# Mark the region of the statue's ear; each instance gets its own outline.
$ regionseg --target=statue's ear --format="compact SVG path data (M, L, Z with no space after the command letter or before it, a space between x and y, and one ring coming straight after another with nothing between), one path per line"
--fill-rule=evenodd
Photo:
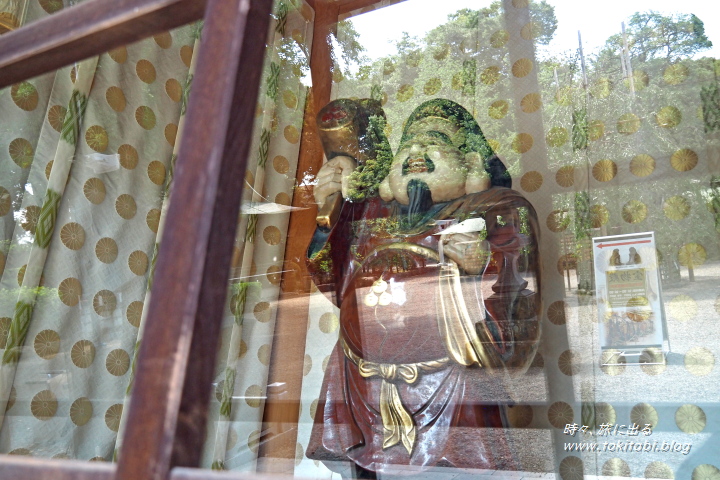
M489 175L485 168L484 162L481 155L477 152L470 152L465 155L466 163L468 167L468 172L465 187L466 194L478 193L489 189L491 185L491 180Z
M389 202L393 200L394 196L391 189L389 179L389 175L387 175L382 181L379 186L379 192L380 196L384 201Z

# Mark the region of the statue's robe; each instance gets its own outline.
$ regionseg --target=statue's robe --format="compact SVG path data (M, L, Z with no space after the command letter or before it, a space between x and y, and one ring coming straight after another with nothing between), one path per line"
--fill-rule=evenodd
M492 286L498 275L467 275L449 258L439 263L440 220L458 220L488 216L521 206L533 209L522 196L510 189L495 187L487 191L466 196L445 204L435 205L423 218L408 222L400 204L373 199L362 203L345 203L338 222L331 232L317 231L308 252L310 271L319 276L318 252L329 243L335 294L340 310L340 338L328 361L307 454L311 458L325 461L332 469L332 461L350 461L370 471L384 472L389 465L440 466L488 469L515 469L512 450L502 430L508 426L505 410L513 402L504 387L507 364L524 365L533 359L539 333L537 319L519 330L512 323L495 319L487 310L485 299L493 295ZM477 249L477 261L490 265L491 253ZM496 228L495 237L519 235L515 229ZM523 341L530 348L516 348Z

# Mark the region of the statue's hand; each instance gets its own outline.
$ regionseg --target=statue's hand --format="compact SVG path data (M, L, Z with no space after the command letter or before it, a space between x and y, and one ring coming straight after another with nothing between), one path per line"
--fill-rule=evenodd
M356 167L355 160L347 156L336 156L324 164L319 171L317 177L317 183L314 189L314 197L317 204L322 205L325 203L327 197L338 192L342 192L344 197L348 197L348 180L350 175Z
M471 233L459 233L446 235L442 238L444 254L456 262L467 274L474 275L480 274L484 269L489 253L482 249L483 242L477 232Z

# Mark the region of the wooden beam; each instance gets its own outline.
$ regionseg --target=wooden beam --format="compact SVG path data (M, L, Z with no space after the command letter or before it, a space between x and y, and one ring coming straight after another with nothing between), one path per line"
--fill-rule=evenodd
M198 20L203 17L206 0L89 0L78 5L29 24L0 37L0 88L41 74L107 51L142 39L154 34Z
M0 455L0 480L113 480L115 475L115 465L108 463L71 460L50 460L11 455Z
M215 356L189 358L190 352L203 351L206 343L216 349L217 335L200 331L203 326L216 331L220 319L230 262L230 249L218 248L211 242L219 237L213 230L221 228L225 237L232 242L237 215L232 215L232 205L218 205L233 195L239 200L243 183L240 176L233 177L222 170L229 160L237 162L236 171L244 172L247 152L252 138L251 126L255 108L258 74L265 45L266 28L252 25L260 14L269 15L271 0L209 0L205 26L180 149L163 238L158 257L152 296L147 307L148 315L138 360L139 365L129 406L126 433L119 459L117 480L165 480L169 474L175 446L175 437L181 403L184 409L178 441L202 445L206 412L186 406L193 395L210 396L211 375L206 378L187 377L185 373L195 371L187 363L207 365L212 371ZM187 425L200 430L195 441L186 437ZM200 446L185 463L198 463ZM218 304L208 308L207 294ZM248 97L238 103L237 90ZM186 381L197 385L193 388L183 390ZM237 150L229 157L228 145ZM238 129L228 133L229 125ZM207 291L217 285L217 291ZM226 223L233 226L227 231Z
M230 84L230 91L234 93L230 107L230 116L223 151L221 171L214 208L204 275L200 286L199 301L189 358L202 360L187 363L186 380L183 390L173 455L173 466L195 467L199 464L206 437L206 427L212 380L214 376L218 344L228 285L233 246L235 240L248 154L252 140L254 116L262 71L272 0L250 0L250 8L245 22L235 35L234 30L227 33L226 41L241 43L239 67L234 84ZM197 69L196 75L213 75ZM222 57L218 56L217 61L222 61Z

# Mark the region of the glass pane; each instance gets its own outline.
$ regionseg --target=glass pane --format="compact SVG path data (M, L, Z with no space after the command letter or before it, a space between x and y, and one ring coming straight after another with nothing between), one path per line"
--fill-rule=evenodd
M219 469L284 473L299 477L326 478L401 475L454 476L624 476L654 478L699 478L718 474L718 447L711 441L717 413L716 322L718 314L718 93L713 6L699 2L675 4L632 2L579 9L574 3L555 1L428 1L382 2L340 15L327 42L331 51L329 66L314 51L312 103L305 103L306 68L282 52L291 37L304 53L311 44L309 27L281 27L308 9L293 1L276 4L274 33L264 68L253 159L236 242L237 247L216 386L205 466ZM268 213L269 204L293 205L293 212Z
M133 362L143 323L143 308L152 279L164 201L170 181L186 102L192 53L200 30L195 26L186 26L17 84L0 92L0 247L0 402L1 406L0 453L87 460L111 461L117 446L124 404L133 373Z

